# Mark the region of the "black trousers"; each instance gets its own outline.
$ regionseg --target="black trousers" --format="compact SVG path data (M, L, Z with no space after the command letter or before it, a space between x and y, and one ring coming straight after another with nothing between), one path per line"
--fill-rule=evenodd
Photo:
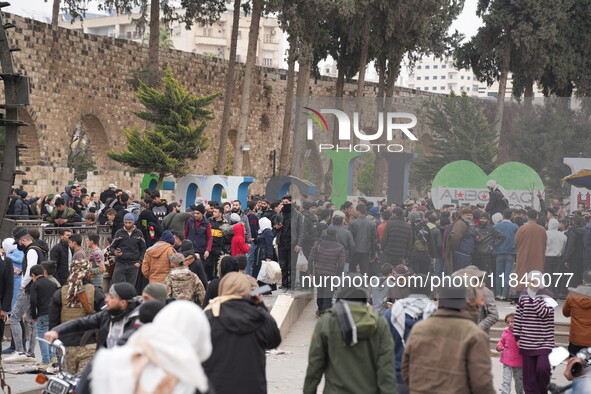
M356 272L357 266L359 266L359 270L362 275L365 274L369 275L370 253L351 252L351 260L349 264L349 272Z
M209 255L205 260L203 265L208 281L210 281L215 278L216 278L217 274L217 267L219 258L221 254L221 251L212 250ZM201 254L200 257L203 261Z
M550 290L556 297L560 294L557 294L557 289L560 289L557 285L557 279L560 277L557 275L553 275L561 272L560 261L561 257L557 256L545 256L544 267L544 274L548 274L550 279L550 286L548 286L548 290Z
M317 300L318 312L322 313L332 307L332 303L333 291L331 291L330 280L325 280L326 275L320 275L322 285L323 284L327 283L327 286L320 286L316 288L317 294Z
M424 251L414 251L408 256L409 266L414 272L416 274L427 274L432 271L431 262L431 258L428 252Z
M292 255L290 246L282 246L280 245L278 249L279 254L278 256L280 267L282 271L282 288L292 289L291 282L292 278L291 277L291 269Z

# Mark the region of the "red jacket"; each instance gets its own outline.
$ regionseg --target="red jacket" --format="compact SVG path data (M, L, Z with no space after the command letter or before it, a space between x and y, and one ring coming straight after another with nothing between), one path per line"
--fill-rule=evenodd
M251 248L245 243L245 229L243 223L239 223L233 226L234 235L231 242L231 255L236 256L242 254L247 254Z

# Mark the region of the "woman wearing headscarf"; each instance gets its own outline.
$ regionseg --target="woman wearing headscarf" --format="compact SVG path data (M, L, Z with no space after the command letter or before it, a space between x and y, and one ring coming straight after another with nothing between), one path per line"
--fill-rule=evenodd
M95 358L90 376L91 381L90 386L93 394L106 394L163 393L183 394L206 393L209 389L208 379L201 365L210 356L212 349L210 337L210 326L202 310L192 302L180 300L168 305L157 314L152 323L143 325L129 339L127 345L99 351Z
M245 237L245 228L243 223L239 223L235 225L234 224L233 229L234 235L231 242L231 255L236 256L240 254L247 254L251 248L246 244Z
M232 272L224 276L220 283L219 290L219 296L211 301L205 312L211 327L211 335L213 350L211 356L203 365L215 392L219 394L231 394L235 393L248 394L263 394L267 391L265 350L276 348L281 343L281 336L275 320L271 316L262 302L261 296L250 297L251 288L248 280L245 275Z
M268 218L263 217L259 221L259 225L258 236L255 241L256 245L255 255L253 264L252 275L256 279L262 266L262 261L277 261L277 260L274 254L272 224Z

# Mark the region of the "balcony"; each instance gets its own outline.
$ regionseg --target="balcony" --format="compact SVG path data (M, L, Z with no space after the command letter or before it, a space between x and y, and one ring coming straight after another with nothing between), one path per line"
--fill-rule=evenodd
M226 37L204 36L200 35L196 35L195 38L195 44L207 45L216 46L227 46L227 41Z

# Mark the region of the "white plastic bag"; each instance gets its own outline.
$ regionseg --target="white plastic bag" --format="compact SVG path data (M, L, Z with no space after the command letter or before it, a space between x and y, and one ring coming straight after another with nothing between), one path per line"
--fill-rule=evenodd
M308 269L308 261L304 254L301 251L298 255L296 263L296 270L302 272L306 272Z
M278 263L274 261L268 261L264 260L266 261L262 261L261 268L257 277L258 281L268 284L273 284L277 283L281 281L282 275L281 269Z

